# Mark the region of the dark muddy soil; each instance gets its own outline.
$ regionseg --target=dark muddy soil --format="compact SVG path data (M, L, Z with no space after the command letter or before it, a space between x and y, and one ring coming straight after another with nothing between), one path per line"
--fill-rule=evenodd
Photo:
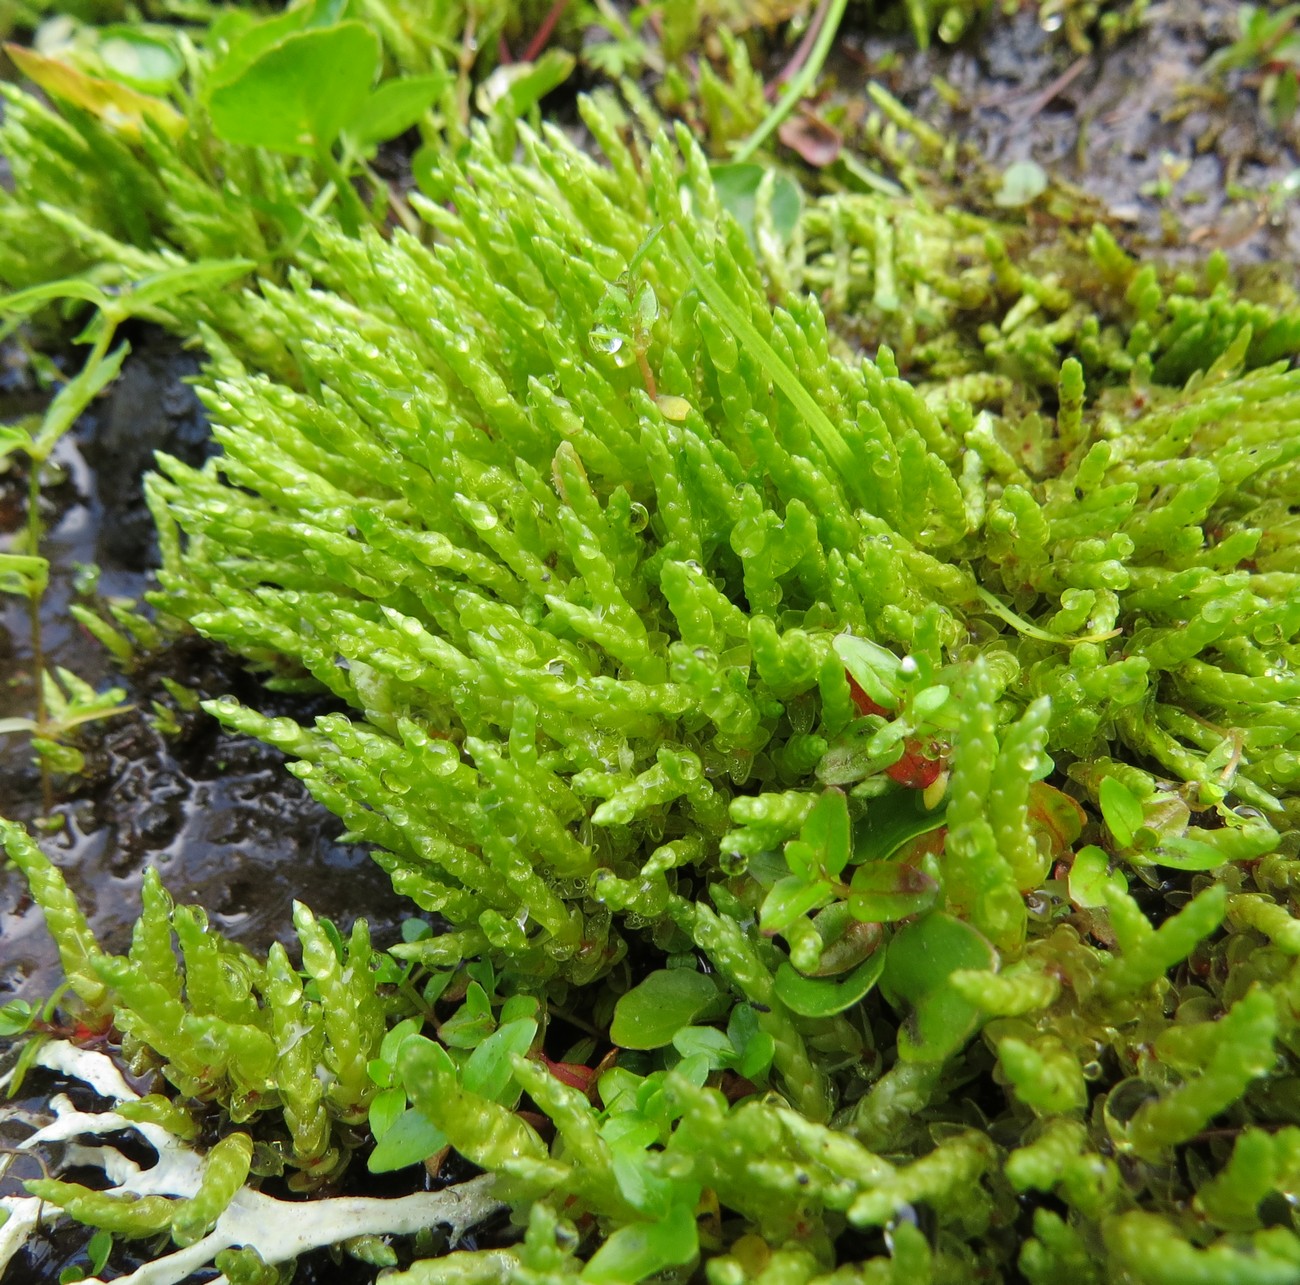
M198 360L155 332L137 332L123 376L66 443L59 458L68 478L50 489L46 551L55 566L44 614L47 657L100 687L112 681L124 686L135 711L89 727L83 741L89 773L61 781L54 815L63 827L43 839L45 849L64 871L105 948L119 952L128 944L143 868L155 864L175 899L204 905L216 927L258 951L287 934L295 896L347 929L358 914L369 918L379 940L391 939L397 921L410 910L363 850L338 843L341 826L283 769L283 755L256 742L228 736L204 713L179 714L181 733L163 737L149 722L152 700L174 705L160 682L164 675L207 697L232 691L262 708L308 720L322 709L303 699L267 696L238 666L196 638L184 639L125 678L115 673L100 645L66 616L67 603L77 599L75 566L95 562L101 569L97 593L136 598L146 589L154 552L152 528L140 492L140 478L158 448L197 463L210 449L206 422L186 378L197 372ZM57 956L19 875L11 869L0 873L0 1002L16 996L39 1001L58 984ZM0 740L0 814L31 824L40 817L40 780L24 735ZM2 620L9 681L0 700L6 714L30 714L32 698L25 605L8 598ZM22 520L22 478L0 478L0 505L11 529ZM38 393L14 373L7 393L10 407L27 411L39 403Z
M1000 172L1015 161L1034 160L1052 176L1097 200L1098 212L1128 229L1130 242L1159 248L1165 257L1201 256L1218 247L1239 263L1276 262L1291 276L1300 253L1300 208L1285 182L1300 164L1296 122L1275 129L1258 101L1259 73L1237 72L1215 79L1204 71L1208 57L1238 37L1236 0L1154 0L1140 29L1108 46L1078 55L1059 34L1042 30L1032 3L1012 17L992 16L951 49L940 45L923 54L903 40L850 32L840 43L839 88L853 93L864 75L879 80L928 124L968 145ZM957 92L955 104L933 84L937 75Z

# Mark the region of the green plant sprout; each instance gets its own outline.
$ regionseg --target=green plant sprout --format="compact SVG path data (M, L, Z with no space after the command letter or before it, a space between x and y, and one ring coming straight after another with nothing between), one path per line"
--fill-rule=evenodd
M110 293L83 279L55 282L0 298L0 312L12 318L7 328L56 299L71 299L92 305L98 310L81 337L92 345L81 371L59 389L34 432L19 424L0 429L0 460L18 454L26 456L28 476L26 518L19 551L0 554L0 591L24 597L27 601L36 695L35 717L0 719L0 734L29 733L41 767L44 810L48 816L52 803L51 771L75 774L83 769L83 757L70 740L79 726L127 712L124 690L115 688L101 695L61 666L54 677L46 671L41 610L49 578L49 563L40 553L44 535L40 504L44 474L56 446L91 402L116 376L129 349L127 344L111 347L117 329L125 319L186 291L219 286L244 274L251 265L241 260L230 263L186 265L153 275Z

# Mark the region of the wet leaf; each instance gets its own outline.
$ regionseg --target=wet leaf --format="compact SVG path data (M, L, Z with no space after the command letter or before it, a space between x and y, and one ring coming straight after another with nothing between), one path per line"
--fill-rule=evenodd
M801 916L823 903L833 890L828 882L817 880L809 882L795 874L778 880L770 890L762 905L759 920L760 931L767 934L781 933Z
M1109 858L1104 850L1093 844L1082 849L1075 857L1069 873L1068 888L1071 901L1077 906L1083 908L1101 908L1107 905L1106 888L1113 886L1122 890L1125 886L1123 876L1117 872L1111 873L1109 869Z
M865 639L849 634L841 634L834 639L834 650L850 675L871 701L886 713L898 708L900 680L899 671L901 661L893 653Z
M1060 790L1039 780L1030 785L1027 815L1029 823L1040 845L1045 843L1054 860L1059 859L1069 851L1082 832L1086 817L1078 802Z
M1191 871L1209 871L1224 865L1227 859L1220 849L1208 843L1185 836L1169 836L1162 840L1158 848L1148 856L1154 863L1166 867Z
M424 1115L414 1108L407 1108L391 1123L378 1142L368 1161L367 1167L371 1173L390 1172L416 1164L434 1155L449 1143L446 1135ZM392 1090L396 1093L405 1095L402 1090Z
M817 851L822 867L832 876L838 875L849 861L852 836L846 796L838 789L828 789L818 800L804 822L801 831L801 840Z
M538 1031L538 1023L533 1018L522 1018L502 1025L476 1047L463 1067L461 1079L466 1089L488 1099L511 1107L517 1102L520 1090L513 1083L511 1057L526 1055Z
M878 947L883 936L879 924L861 922L852 915L849 905L843 901L835 903L819 913L813 920L813 925L823 940L823 948L816 967L809 976L832 976L846 972L860 963Z
M377 1094L371 1101L368 1114L368 1121L372 1134L377 1142L384 1137L406 1108L407 1102L405 1091L400 1087L389 1087Z
M1107 826L1119 847L1126 849L1132 847L1135 834L1144 824L1143 804L1124 784L1114 777L1105 777L1102 781L1099 790L1100 807Z
M951 973L959 969L995 970L999 957L989 941L972 926L945 913L936 911L902 929L891 940L879 986L890 1003L907 1014L898 1036L899 1056L906 1061L942 1061L960 1048L979 1025L982 1014L947 983Z
M851 882L849 904L852 914L862 921L880 923L892 922L924 912L934 904L939 891L937 882L915 867L901 863L878 861L857 866Z
M882 948L877 951L841 982L805 978L788 963L781 963L775 977L776 994L794 1012L805 1017L827 1017L844 1011L860 1001L879 980L886 963L886 951Z
M717 986L706 976L689 969L667 969L655 971L617 1001L610 1033L611 1042L621 1047L632 1049L654 1049L669 1044L678 1030L689 1025L718 998Z
M662 1220L651 1223L632 1223L614 1232L589 1261L578 1279L586 1285L622 1285L626 1282L644 1280L671 1267L681 1266L692 1261L700 1248L693 1203L676 1203Z
M946 816L946 807L927 808L923 792L915 789L902 788L868 801L866 815L856 823L854 830L854 857L857 862L884 861L894 855L907 843L942 826Z
M366 102L379 60L379 44L375 35L360 22L346 22L335 26L292 33L260 54L232 80L221 80L213 86L208 105L214 131L227 142L263 147L291 155L314 156L331 146L343 128L358 116Z

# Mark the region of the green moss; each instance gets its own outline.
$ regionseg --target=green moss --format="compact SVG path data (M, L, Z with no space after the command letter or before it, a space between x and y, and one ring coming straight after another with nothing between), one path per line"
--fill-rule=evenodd
M85 995L163 1064L173 1084L284 1140L305 1185L337 1172L382 1085L387 1126L406 1103L468 1158L494 1171L529 1234L520 1246L417 1263L406 1280L616 1280L706 1266L709 1280L832 1280L846 1227L889 1231L865 1278L959 1280L1021 1269L1030 1279L1290 1280L1300 1238L1253 1215L1295 1166L1272 1126L1292 1120L1296 983L1289 894L1297 821L1300 409L1295 305L1246 298L1215 259L1193 280L1132 263L1105 230L1049 250L1027 234L897 197L826 198L811 205L777 275L722 206L693 141L619 132L611 104L585 100L582 113L609 156L597 161L556 130L520 128L522 156L506 158L486 130L423 176L419 230L353 235L322 219L284 271L243 290L171 301L163 321L203 335L212 362L201 386L223 453L197 471L165 457L148 487L164 554L155 606L248 658L274 688L331 692L347 708L305 726L223 698L206 706L227 728L267 740L421 909L450 926L375 955L362 925L345 944L301 909L302 972L276 949L264 964L222 944L151 882L132 955L112 961L89 943L59 884L10 831ZM107 230L92 239L110 274L155 264ZM538 1013L532 1058L486 1042L523 1012ZM1017 1233L1017 1198L1039 1191L1066 1206ZM643 1001L653 990L682 1009L670 1044ZM894 320L898 343L865 359L851 347ZM551 1141L514 1108L522 1091L555 1125ZM558 1047L563 1022L591 1032L585 1045ZM631 1046L604 1062L612 1028Z

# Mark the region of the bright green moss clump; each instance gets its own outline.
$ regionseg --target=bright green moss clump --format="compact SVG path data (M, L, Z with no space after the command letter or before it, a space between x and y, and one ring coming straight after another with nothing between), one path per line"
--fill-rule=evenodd
M998 1279L1264 1282L1295 1279L1300 1244L1279 1201L1293 1186L1297 1024L1296 832L1300 747L1300 438L1296 316L1237 298L1216 262L1202 279L1163 284L1098 230L1086 251L1092 289L1013 266L995 229L982 227L964 277L940 271L942 222L903 202L813 208L796 274L828 273L837 312L878 304L885 221L924 218L937 257L890 260L911 295L932 307L913 333L924 389L899 376L893 351L851 356L808 294L770 295L744 231L719 207L704 159L686 136L642 146L590 101L582 115L606 156L598 162L549 129L504 161L484 138L429 178L414 206L432 234L352 237L322 224L286 279L206 311L207 403L223 453L200 471L165 458L149 489L164 548L157 607L251 659L278 688L329 690L349 707L307 727L220 699L210 713L287 751L293 770L445 931L392 948L407 970L373 974L364 937L340 954L303 918L309 1000L283 958L240 963L208 1000L214 1018L261 1033L292 1147L289 1162L309 1179L340 1152L380 1086L436 1153L446 1144L491 1171L528 1233L519 1246L428 1260L398 1281L687 1279L701 1260L710 1283ZM72 952L78 977L187 1094L216 1096L241 1120L255 1115L234 1061L225 1080L191 1076L160 1017L182 1007L174 978L141 981L170 938L156 906L131 964ZM302 1004L330 1067L323 1102L281 1036ZM188 912L173 911L195 1006L208 960ZM557 1067L534 1055L563 1019L591 1034ZM402 1036L381 1048L376 975ZM516 1108L523 1093L555 1126L546 1140ZM247 333L282 344L261 371Z

